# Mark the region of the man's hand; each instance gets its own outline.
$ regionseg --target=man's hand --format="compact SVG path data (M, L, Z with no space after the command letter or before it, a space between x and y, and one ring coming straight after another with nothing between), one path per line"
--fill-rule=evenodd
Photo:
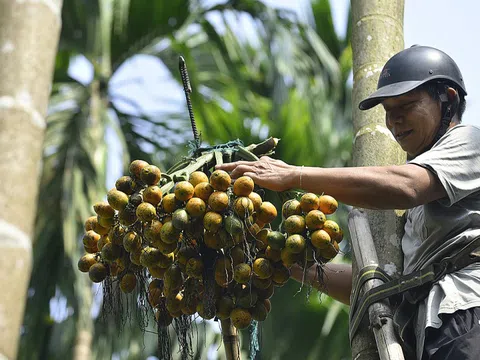
M231 163L226 163L221 165L217 165L215 169L220 169L229 172L233 180L243 175L251 177L256 184L264 188L276 191L282 191L293 188L298 186L300 172L298 167L287 164L280 160L273 159L267 156L263 156L257 161L239 161Z

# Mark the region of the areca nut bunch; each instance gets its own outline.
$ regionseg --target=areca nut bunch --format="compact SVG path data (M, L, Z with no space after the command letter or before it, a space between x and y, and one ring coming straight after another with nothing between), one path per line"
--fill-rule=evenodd
M270 247L279 252L283 263L287 266L291 266L297 264L302 266L314 264L315 263L321 265L333 259L339 252L339 244L343 238L343 231L335 220L327 218L331 215L335 213L338 207L338 203L336 199L329 195L323 194L319 196L313 193L303 193L300 199L291 199L286 201L282 206L282 233L272 232L267 235L267 241Z
M131 293L138 285L137 277L147 274L149 279L147 291L148 299L161 326L168 326L176 316L197 314L205 319L231 319L233 325L240 329L248 327L252 320L264 321L271 308L270 299L276 286L282 286L290 277L289 269L283 265L276 253L269 251L265 237L271 230L270 224L277 216L277 210L273 204L261 198L252 179L246 176L239 178L232 184L229 174L221 170L211 172L193 171L187 179L176 181L170 192L163 194L159 183L162 177L160 169L141 160L135 160L129 165L130 174L117 180L114 188L107 193L107 202L100 202L93 206L96 215L89 218L85 224L84 246L86 253L78 262L79 271L88 272L92 282L102 282L108 277L118 280L119 288L126 293Z

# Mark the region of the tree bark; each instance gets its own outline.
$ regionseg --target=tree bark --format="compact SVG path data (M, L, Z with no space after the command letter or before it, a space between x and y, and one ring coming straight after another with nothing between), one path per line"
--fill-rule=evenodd
M42 154L42 144L46 125L45 118L51 86L53 68L61 25L61 12L62 0L26 0L22 1L0 0L0 170L2 177L0 191L0 288L5 290L0 293L0 358L15 359L23 316L27 289L32 260L32 238Z
M382 107L378 106L368 111L359 111L358 106L359 102L375 90L380 72L384 64L390 57L404 48L403 27L404 0L352 0L352 29L353 71L354 84L353 89L353 115L354 131L353 160L354 166L388 165L405 163L406 157L385 125L385 115ZM401 275L403 258L401 252L400 241L403 231L403 211L367 211L368 217L380 266L393 277ZM361 326L352 342L352 358L356 360L378 359L378 352L372 332L367 326ZM354 258L353 263L353 270L354 282L358 270L358 266Z

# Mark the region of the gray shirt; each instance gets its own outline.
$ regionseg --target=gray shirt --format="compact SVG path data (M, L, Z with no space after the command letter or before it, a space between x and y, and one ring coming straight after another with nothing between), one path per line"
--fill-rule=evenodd
M405 232L402 240L402 247L404 255L404 275L439 261L444 257L452 254L472 239L480 235L480 129L470 125L457 125L449 130L432 148L409 162L425 168L436 174L449 197L407 210ZM444 313L451 313L480 305L480 263L475 263L459 271L447 275L432 287L429 295L419 307L416 330L417 340L417 358L421 358L424 340L424 331L426 327L440 327L442 322L438 315Z

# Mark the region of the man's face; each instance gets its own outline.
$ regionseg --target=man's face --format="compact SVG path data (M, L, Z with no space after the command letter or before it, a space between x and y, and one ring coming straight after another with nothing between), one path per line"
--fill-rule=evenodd
M385 99L382 103L386 112L386 125L402 148L405 151L412 157L419 155L431 144L439 128L441 116L441 103L432 99L426 91L413 91L401 96Z

